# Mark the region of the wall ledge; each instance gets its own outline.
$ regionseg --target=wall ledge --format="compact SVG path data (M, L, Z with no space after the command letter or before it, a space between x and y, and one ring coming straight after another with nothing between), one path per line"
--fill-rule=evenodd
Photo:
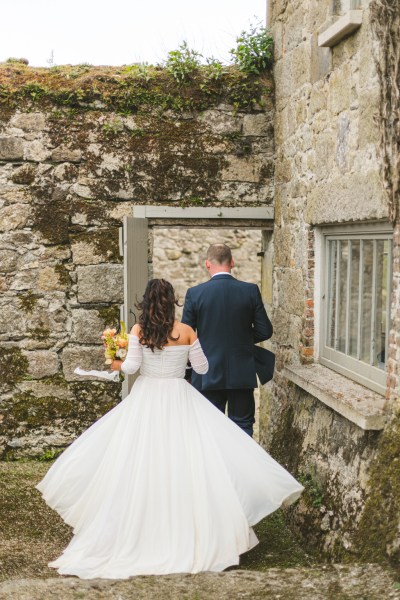
M362 23L362 10L350 10L338 19L324 31L318 35L318 47L332 47L339 43L342 39L360 27Z
M282 374L290 381L307 392L338 413L364 430L382 430L386 424L385 398L379 394L370 390L359 384L319 364L309 365L289 365L284 368Z

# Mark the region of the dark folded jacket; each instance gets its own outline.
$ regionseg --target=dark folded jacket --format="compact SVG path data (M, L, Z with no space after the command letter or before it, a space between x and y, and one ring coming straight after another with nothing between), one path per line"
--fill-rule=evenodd
M275 354L269 350L258 346L254 346L255 364L256 372L261 384L265 384L273 378L275 362Z

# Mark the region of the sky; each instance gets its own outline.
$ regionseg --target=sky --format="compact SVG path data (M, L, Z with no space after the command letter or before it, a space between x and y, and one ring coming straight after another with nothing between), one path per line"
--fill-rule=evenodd
M235 45L236 36L243 30L248 30L251 23L265 22L267 0L202 0L195 2L187 0L68 0L0 0L0 63L10 57L27 58L31 66L44 66L87 63L94 65L119 65L140 62L158 64L165 60L169 51L177 49L182 41L186 40L190 47L209 57L213 56L223 62L230 62L229 50Z

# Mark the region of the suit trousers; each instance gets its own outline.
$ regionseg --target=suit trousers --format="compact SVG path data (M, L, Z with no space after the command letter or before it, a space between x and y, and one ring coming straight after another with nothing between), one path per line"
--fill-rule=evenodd
M217 408L225 414L226 406L228 404L228 417L233 421L251 437L253 434L253 425L255 421L255 412L254 389L224 389L222 390L202 390L201 393Z

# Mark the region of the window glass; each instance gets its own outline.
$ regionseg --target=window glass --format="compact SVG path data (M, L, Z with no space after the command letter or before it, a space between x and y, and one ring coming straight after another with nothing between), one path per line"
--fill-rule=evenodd
M358 358L358 337L359 321L358 323L359 315L359 298L360 266L360 240L353 240L350 242L351 256L350 298L350 314L349 343L349 353L353 358Z
M321 350L321 359L327 358L329 365L360 381L383 393L387 354L390 314L392 233L373 232L373 227L369 226L370 233L355 233L355 228L351 228L347 236L341 232L336 235L328 231L325 235L325 285L323 297L326 301L323 313L326 320L322 328L325 333L325 338ZM375 376L380 383L375 382Z

